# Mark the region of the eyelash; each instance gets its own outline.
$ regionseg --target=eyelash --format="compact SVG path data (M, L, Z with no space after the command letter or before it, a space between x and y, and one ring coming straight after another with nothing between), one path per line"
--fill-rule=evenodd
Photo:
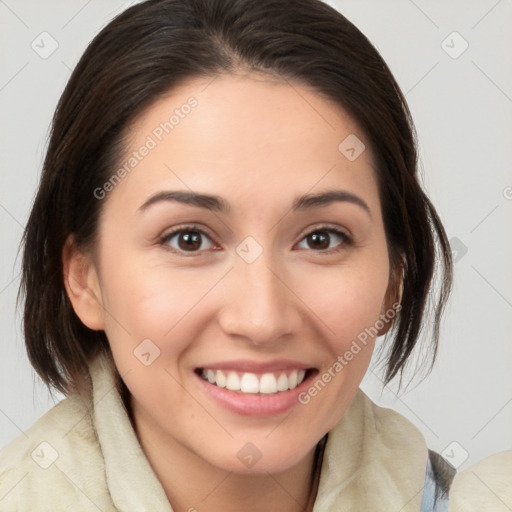
M213 242L214 242L211 236L202 229L195 225L184 225L166 234L159 239L159 244L163 246L167 250L176 254L182 255L186 257L192 257L198 255L205 250L195 251L181 251L169 246L168 243L175 235L182 233L194 231L208 238ZM342 251L354 244L353 239L344 232L329 226L323 226L321 225L303 235L300 242L310 235L315 233L322 232L333 234L339 237L342 241L338 247L333 249L318 250L318 251L311 249L312 251L321 255L331 255Z

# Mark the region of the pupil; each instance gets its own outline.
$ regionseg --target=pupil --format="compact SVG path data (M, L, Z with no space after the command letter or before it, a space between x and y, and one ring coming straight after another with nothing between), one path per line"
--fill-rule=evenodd
M328 248L329 244L329 237L327 233L323 232L317 232L319 233L314 233L310 235L310 241L314 242L313 243L312 245L317 247L316 248L324 249Z
M196 231L190 231L183 234L179 237L179 244L181 249L187 250L196 249L200 248L201 244L201 234Z

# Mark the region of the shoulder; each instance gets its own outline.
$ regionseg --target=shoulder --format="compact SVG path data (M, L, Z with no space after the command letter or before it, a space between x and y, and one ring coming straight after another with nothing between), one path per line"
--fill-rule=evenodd
M394 410L376 405L360 388L339 423L329 432L320 480L321 490L318 501L321 510L339 510L342 503L358 503L358 510L389 510L416 511L420 510L429 454L424 437L419 429L405 417Z
M33 444L37 440L42 439L48 443L54 442L58 439L62 444L62 438L66 438L69 433L73 432L73 436L87 436L88 428L91 424L89 412L83 403L76 397L68 397L58 403L42 416L28 429L0 451L0 469L4 470L10 467L18 467L27 463L27 456L31 459L31 452L37 446Z
M392 409L377 405L374 401L360 389L350 407L361 409L361 415L367 424L367 429L371 431L373 435L379 437L381 445L386 446L393 450L398 449L403 450L408 448L413 449L420 446L425 450L424 455L424 460L426 456L426 446L424 437L420 430L408 419L403 415Z
M487 512L498 512L512 510L512 450L507 450L490 456L476 463L472 466L458 473L453 482L450 492L450 512L479 512L483 510Z
M422 500L422 510L443 510L443 504L447 502L450 489L457 470L450 464L437 452L427 447L424 437L420 430L407 418L394 410L377 405L366 396L366 405L370 410L377 427L376 431L381 438L381 443L388 447L389 455L394 451L393 459L397 458L398 453L405 451L411 453L422 453L422 447L427 458L416 457L407 460L413 462L424 477L424 486ZM404 471L411 471L412 465L405 465L406 459L402 459Z
M103 505L102 510L109 510L108 503L101 499L102 492L106 487L104 466L100 448L96 437L91 411L86 401L77 396L70 396L57 404L21 435L0 451L0 510L7 512L36 509L42 512L53 510L67 510L71 503L80 504L80 510L96 510Z

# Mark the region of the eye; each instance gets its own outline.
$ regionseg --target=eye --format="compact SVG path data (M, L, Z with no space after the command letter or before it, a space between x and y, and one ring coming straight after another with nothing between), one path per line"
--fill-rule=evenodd
M201 229L195 226L184 226L176 229L160 238L160 243L173 252L192 256L196 255L202 251L211 250L217 250L218 248L207 233ZM340 230L328 227L320 227L304 236L299 244L299 248L312 249L316 252L329 254L340 251L352 244L351 238L346 234ZM301 245L305 243L308 246Z
M324 252L328 253L337 252L343 250L346 246L351 244L351 238L342 231L332 228L318 228L305 236L298 245L304 242L310 246L308 247L302 247L307 249L310 248L314 249L318 252ZM330 245L334 242L334 246Z
M203 230L199 229L194 226L183 227L165 235L160 241L161 244L169 246L170 249L176 252L181 252L196 253L203 250L213 249L214 245L210 238Z

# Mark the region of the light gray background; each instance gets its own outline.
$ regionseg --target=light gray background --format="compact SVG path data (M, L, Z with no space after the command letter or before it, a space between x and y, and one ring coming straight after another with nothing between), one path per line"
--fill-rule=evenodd
M438 211L456 250L455 287L443 325L439 358L431 376L396 395L396 382L383 390L377 373L369 370L362 387L378 404L395 409L411 420L423 432L429 447L443 453L460 470L490 454L512 448L512 170L512 69L512 2L508 0L455 1L427 0L341 0L329 2L360 28L377 47L395 75L409 103L418 130L425 186ZM0 153L0 224L1 228L0 319L0 448L22 433L54 403L29 366L22 341L19 312L14 311L19 282L20 258L16 258L19 242L38 183L50 120L58 99L72 70L88 43L112 16L135 2L88 0L48 1L0 0L0 104L2 125ZM59 46L48 58L42 58L30 45L45 38L45 50L51 49L49 36L39 35L46 30Z

